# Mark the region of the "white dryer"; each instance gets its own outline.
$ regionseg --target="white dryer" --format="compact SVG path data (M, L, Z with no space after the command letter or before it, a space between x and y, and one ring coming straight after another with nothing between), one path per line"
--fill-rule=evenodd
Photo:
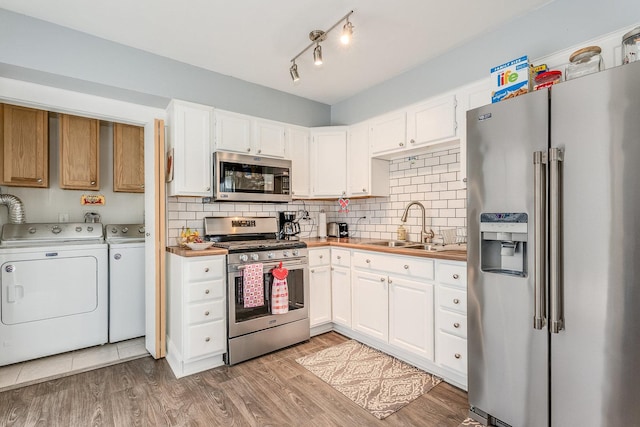
M145 335L145 233L144 224L116 224L105 226L105 234L106 240L109 245L109 339L111 343L138 337Z
M106 343L108 328L108 303L107 246L104 242L102 224L67 223L63 224L4 224L0 241L0 366Z

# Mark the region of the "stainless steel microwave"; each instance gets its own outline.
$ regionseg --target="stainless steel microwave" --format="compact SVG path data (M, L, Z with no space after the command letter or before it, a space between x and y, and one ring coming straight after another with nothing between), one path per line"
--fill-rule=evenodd
M292 201L291 190L291 160L276 159L257 156L238 154L226 152L214 152L213 157L213 199L217 201L275 202L280 203Z

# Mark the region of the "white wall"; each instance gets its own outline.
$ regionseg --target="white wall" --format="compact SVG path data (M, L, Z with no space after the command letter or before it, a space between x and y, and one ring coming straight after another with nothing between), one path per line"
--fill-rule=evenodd
M2 186L2 192L15 195L21 199L25 207L27 222L58 222L58 214L63 213L69 214L69 222L84 222L84 212L91 211L101 214L103 224L128 223L144 223L144 193L119 193L113 192L113 125L109 122L101 122L100 129L100 191L67 190L59 188L59 120L56 113L50 113L49 118L49 189ZM81 206L80 201L83 194L105 195L106 200L105 206ZM6 208L0 206L0 225L8 222L8 212Z

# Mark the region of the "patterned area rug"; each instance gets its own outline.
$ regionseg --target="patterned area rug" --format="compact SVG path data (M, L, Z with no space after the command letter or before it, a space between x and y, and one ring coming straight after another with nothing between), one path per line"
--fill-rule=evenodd
M459 427L471 426L476 427L485 427L484 425L470 418L467 418L461 423Z
M314 354L295 360L300 364L347 397L379 419L384 419L423 394L427 392L442 381L441 379L358 342L351 340L326 349Z

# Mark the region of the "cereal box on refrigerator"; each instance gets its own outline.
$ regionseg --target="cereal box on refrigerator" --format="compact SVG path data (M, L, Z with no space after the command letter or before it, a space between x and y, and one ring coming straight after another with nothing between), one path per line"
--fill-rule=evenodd
M495 89L492 94L492 101L493 103L520 95L528 92L529 86L529 67L528 58L526 55L510 61L506 63L495 67L491 69L491 77L495 85Z

